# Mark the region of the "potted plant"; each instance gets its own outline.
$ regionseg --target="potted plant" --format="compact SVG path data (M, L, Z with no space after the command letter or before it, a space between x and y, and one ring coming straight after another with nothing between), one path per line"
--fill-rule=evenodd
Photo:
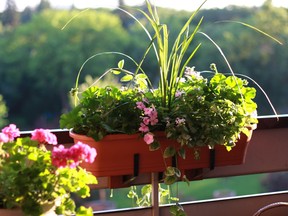
M90 190L89 185L97 183L96 177L79 166L82 161L93 162L96 156L96 150L85 144L79 142L68 148L64 148L64 145L52 146L57 144L57 139L55 135L48 130L41 129L37 129L32 132L30 137L20 137L19 129L13 123L1 130L0 138L0 214L4 216L6 211L9 212L5 215L17 215L16 212L20 215L30 215L34 216L45 215L54 215L58 214L65 215L92 215L92 209L88 209L81 207L76 210L75 204L69 193L75 193L83 198L90 195Z
M189 26L202 6L192 14L179 33L171 48L169 46L169 31L167 25L160 23L157 12L147 0L147 12L139 10L147 20L153 32L151 33L134 16L123 10L136 20L143 28L151 40L139 63L126 54L114 52L97 54L88 59L83 65L79 71L75 87L72 91L76 106L69 112L62 115L60 121L60 127L72 129L69 134L77 141L82 140L86 143L94 145L101 154L97 159L103 159L92 166L99 166L95 172L97 176L134 174L140 172L164 172L164 182L170 185L181 177L185 179L183 170L197 168L197 162L205 159L200 167L210 167L205 155L216 156L215 166L218 160L229 158L230 164L238 164L243 162L243 158L237 162L230 162L234 158L238 156L232 153L248 142L251 137L253 127L257 124L256 111L257 105L253 100L256 94L255 88L248 86L248 80L235 76L224 54L223 56L231 70L229 75L219 72L215 64L211 64L211 71L199 72L191 65L191 61L201 44L196 44L194 50L188 54L188 48L192 46L193 40L201 24L202 18L192 31ZM119 61L117 66L107 70L102 77L110 73L120 76L123 87L119 88L112 85L104 87L97 86L97 82L92 86L80 94L78 90L78 81L82 69L89 60L100 55L115 54L132 61L135 65L136 70L132 72L124 69L124 60ZM155 54L155 59L159 64L152 76L159 76L158 86L152 83L148 76L142 68L147 54L152 50ZM210 154L216 150L224 151L225 156ZM132 167L126 164L121 167L120 163L127 160L132 162ZM115 162L111 167L107 167L109 162ZM140 170L147 164L148 169ZM227 163L220 162L219 165L227 165ZM186 160L191 160L187 165ZM240 150L245 154L246 150ZM144 154L138 153L143 150ZM134 152L129 152L132 148ZM152 158L157 160L152 162Z

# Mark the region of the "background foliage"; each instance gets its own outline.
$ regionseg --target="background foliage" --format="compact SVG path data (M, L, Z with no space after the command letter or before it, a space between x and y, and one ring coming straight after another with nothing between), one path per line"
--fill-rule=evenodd
M85 60L94 54L105 51L117 51L127 53L135 59L140 60L149 42L141 28L130 18L118 10L91 9L82 13L72 7L68 10L56 10L51 8L48 1L43 1L35 8L27 8L21 12L17 12L12 0L8 0L7 9L0 14L2 25L0 29L0 93L3 97L9 112L6 119L0 110L0 125L5 119L9 122L13 122L26 130L36 127L58 128L59 117L63 111L70 108L68 93L73 86L78 71ZM235 72L248 75L257 81L266 91L279 113L287 113L288 109L286 85L288 81L287 64L288 51L285 42L288 38L288 28L286 24L288 17L288 10L284 8L276 8L271 5L271 1L267 0L264 5L258 8L228 7L230 8L202 10L200 18L204 15L204 22L201 29L218 43L227 57ZM229 71L218 51L202 34L196 35L197 42L201 42L202 46L190 66L196 66L196 70L208 70L211 63L216 63L219 71L224 72ZM85 82L85 75L99 76L109 67L117 64L119 57L107 55L91 60L85 67L81 79ZM171 29L177 29L184 24L191 12L166 9L158 9L163 22L169 23ZM283 41L285 45L281 46L268 38L254 31L239 24L222 21L231 20L242 21L256 26ZM257 101L259 105L258 113L262 115L273 114L263 95L258 91ZM157 64L153 55L149 56L144 67L147 73L152 73ZM141 15L134 9L130 8L131 13L141 19ZM71 18L78 14L77 18L71 21L65 29L61 29ZM168 36L175 37L174 31ZM134 70L131 64L129 70ZM159 79L155 76L154 82ZM127 61L126 66L130 65Z

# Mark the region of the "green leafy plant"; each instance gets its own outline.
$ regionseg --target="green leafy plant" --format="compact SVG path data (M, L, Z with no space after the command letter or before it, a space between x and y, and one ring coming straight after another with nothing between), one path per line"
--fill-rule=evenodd
M257 123L257 105L254 101L256 94L256 89L248 86L248 79L239 76L234 73L220 47L205 33L200 33L210 40L220 52L230 69L229 73L222 73L217 70L216 65L212 63L208 71L197 71L191 63L193 58L201 46L201 42L194 44L194 39L204 18L199 19L194 28L190 27L202 5L193 13L184 25L170 47L169 29L167 25L161 23L156 9L146 0L147 10L138 10L147 19L142 23L151 24L147 28L135 17L127 11L120 9L132 17L144 30L150 40L141 60L137 62L131 57L123 53L113 52L96 53L84 62L77 76L75 87L70 91L74 97L75 107L69 112L62 115L60 121L60 128L72 128L74 133L90 136L97 141L107 135L116 133L131 134L139 133L148 145L151 151L162 150L164 159L178 155L185 159L187 149L193 151L194 147L208 146L213 149L217 145L224 145L229 152L235 145L240 133L248 134L248 128ZM88 61L99 56L112 54L123 57L116 67L109 68L91 87L80 93L78 89L78 84L82 69ZM150 77L159 77L158 85L153 83L142 67L149 52L154 52L158 66ZM189 181L178 168L169 166L164 173L164 182L169 185L177 181L182 177L185 181ZM121 76L120 81L124 84L121 88L110 85L99 87L96 83L106 75L111 73L117 76ZM178 146L169 146L164 149L157 139L157 131L164 131L167 138L176 140L179 144ZM146 205L150 198L149 187L145 187L142 192L143 198L139 197L133 189L127 195L138 202ZM125 69L125 58L135 64L135 71ZM172 215L184 215L183 210L178 206L170 210ZM195 157L202 157L199 155L195 152Z
M56 146L51 151L46 149L51 145L57 145L57 140L56 136L47 130L41 129L37 129L32 132L30 137L20 137L19 129L13 123L1 130L0 137L0 208L21 208L25 215L39 216L48 209L59 214L66 215L93 215L91 208L87 209L82 207L77 210L74 202L70 195L72 192L84 198L90 195L90 190L89 185L97 183L96 177L79 166L82 161L93 162L97 151L82 143L75 143L71 148L66 148L62 145Z
M140 133L151 150L158 150L162 146L157 140L156 131L165 131L167 138L177 140L179 144L177 148L170 146L163 150L165 158L171 157L177 154L185 159L185 147L191 147L223 145L229 150L234 146L241 132L246 133L251 125L257 123L256 114L257 105L253 100L257 91L252 87L248 87L248 81L234 75L233 70L229 76L219 72L213 63L209 72L199 72L188 65L202 44L196 44L195 49L188 55L188 49L192 44L195 35L199 29L202 18L191 32L190 25L200 8L193 13L180 31L171 49L169 46L168 25L160 23L156 8L152 8L150 2L146 1L147 13L139 9L153 29L152 34L131 14L130 14L143 28L151 40L139 63L129 56L123 53L111 52L96 54L86 61L79 71L75 87L72 91L76 106L68 113L62 115L60 121L60 128L73 128L74 132L92 137L96 140L100 140L107 134L119 133L130 134ZM107 74L112 73L118 76L122 75L121 80L123 87L119 88L112 85L104 87L98 87L97 82L79 95L78 88L78 82L81 71L89 60L100 55L107 55L109 54L120 55L135 63L136 68L134 72L129 71L124 68L124 60L120 61L117 66L106 71L100 79ZM153 50L159 67L154 70L160 79L156 89L149 78L141 66L150 50ZM172 184L181 176L181 172L175 167L167 167L166 173L166 183Z

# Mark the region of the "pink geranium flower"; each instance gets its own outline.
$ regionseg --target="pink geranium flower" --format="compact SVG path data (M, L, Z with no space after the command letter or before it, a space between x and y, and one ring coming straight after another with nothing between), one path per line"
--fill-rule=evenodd
M0 143L4 143L9 141L9 137L5 134L4 133L0 133Z
M86 144L83 144L82 142L78 142L72 146L69 150L69 155L70 159L72 159L75 163L79 163L83 161L90 163L93 163L97 154L95 148L92 148Z
M10 124L10 125L2 129L2 133L5 135L2 135L1 136L3 140L3 137L5 141L6 140L6 142L9 141L13 141L14 139L15 138L20 136L20 132L18 128L17 128L15 124ZM7 136L6 137L5 139L5 137L3 136ZM6 139L6 138L8 138L8 140Z
M62 168L60 167L66 167L68 164L67 157L67 153L68 149L64 149L66 148L62 145L57 146L59 147L54 147L52 151L52 157L51 155L52 160L52 164L56 167Z
M57 137L52 133L48 130L46 129L36 129L30 134L32 135L31 140L35 140L39 142L40 143L47 144L45 143L50 144L56 145L57 143Z
M71 147L66 149L62 144L58 147L54 147L52 153L52 164L57 167L65 167L69 165L70 168L74 168L84 161L89 163L93 163L97 155L96 149L91 147L86 144L83 144L82 142L78 142Z

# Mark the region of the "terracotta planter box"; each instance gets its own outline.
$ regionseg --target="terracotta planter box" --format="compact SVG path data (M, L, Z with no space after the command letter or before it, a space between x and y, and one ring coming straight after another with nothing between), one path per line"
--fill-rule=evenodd
M99 142L95 142L92 138L82 135L80 135L70 132L70 136L74 139L74 142L80 141L89 145L95 148L97 152L97 156L93 164L84 163L81 165L98 177L107 177L129 175L137 175L141 173L162 172L165 170L166 166L171 166L173 162L171 158L164 160L162 154L165 148L164 146L161 150L154 151L150 151L148 146L139 135L128 135L122 134L108 135ZM208 147L198 147L197 150L200 154L200 158L197 160L194 156L194 149L186 149L186 159L184 160L179 157L177 159L178 167L181 171L202 168L208 168L212 166L218 166L237 165L242 164L245 160L248 144L252 135L252 128L251 131L251 136L248 137L242 133L235 147L229 152L228 152L224 146L219 145L215 146L215 151L211 153ZM177 145L176 141L167 139L163 133L163 136L157 137L160 143L165 143L165 146L173 145Z

